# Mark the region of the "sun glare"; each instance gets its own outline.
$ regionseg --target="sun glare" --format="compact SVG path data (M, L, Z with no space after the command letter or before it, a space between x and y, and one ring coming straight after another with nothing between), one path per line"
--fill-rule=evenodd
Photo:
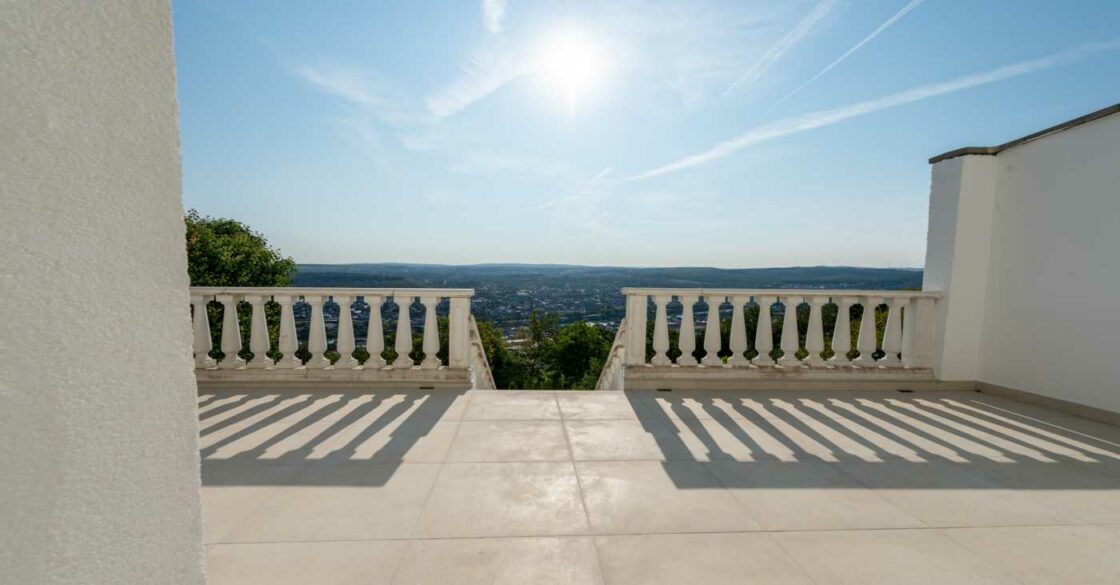
M574 113L578 103L584 99L596 86L601 79L605 64L603 51L584 31L576 29L569 29L557 33L548 38L541 47L535 60L535 70L547 86L549 92L563 102L570 114Z

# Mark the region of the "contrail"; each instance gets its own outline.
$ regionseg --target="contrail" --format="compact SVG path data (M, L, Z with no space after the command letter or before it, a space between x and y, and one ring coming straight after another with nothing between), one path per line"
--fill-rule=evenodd
M924 0L913 0L864 38L834 61L802 84L769 107L764 113L768 113L782 103L799 92L846 59L895 23L908 13L919 6Z
M1120 48L1120 39L1107 42L1089 43L1045 57L1005 66L986 72L958 78L949 81L921 86L886 96L829 110L820 111L783 119L757 127L729 140L720 143L705 152L685 157L663 166L627 178L619 182L631 182L656 177L703 164L726 157L746 147L783 136L831 125L848 119L939 96L1024 75L1081 59L1090 55Z
M723 92L722 96L726 96L733 92L738 86L747 81L755 81L761 78L770 67L774 63L811 33L820 22L825 19L837 4L837 0L823 0L816 5L800 22L773 46L763 54L761 58L738 78Z

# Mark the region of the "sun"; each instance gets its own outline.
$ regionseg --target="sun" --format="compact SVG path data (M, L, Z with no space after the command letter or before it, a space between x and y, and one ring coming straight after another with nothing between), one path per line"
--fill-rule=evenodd
M571 115L577 106L600 83L605 67L605 53L597 43L583 30L576 28L569 28L557 32L546 38L540 47L534 60L534 71L545 84L549 92L561 100Z

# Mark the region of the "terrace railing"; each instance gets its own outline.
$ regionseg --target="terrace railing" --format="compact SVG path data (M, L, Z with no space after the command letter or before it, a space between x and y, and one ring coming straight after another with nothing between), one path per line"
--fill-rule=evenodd
M493 387L492 378L469 306L474 290L460 289L191 287L190 294L194 338L193 354L199 382L280 382L289 381L382 382L395 385ZM381 356L385 351L383 308L389 301L396 308L394 358L390 363ZM214 301L221 305L220 361L211 357L214 347L206 306ZM410 312L416 300L423 308L419 326L422 331L422 360L416 361L409 355L413 350L413 319ZM333 350L338 354L337 361L330 360L325 306L337 305ZM238 308L248 304L248 348L252 355L248 360L243 359L242 323ZM447 300L447 347L441 347L437 307ZM271 334L265 308L271 302L280 309L275 338ZM353 313L357 312L368 324L364 331L364 346L358 347ZM300 344L296 312L303 314L306 344ZM362 363L353 354L362 348L369 357ZM277 360L268 355L273 349L280 354ZM446 348L446 363L438 354Z
M690 289L626 288L626 328L620 331L616 344L624 346L617 357L613 348L606 368L624 367L624 374L601 378L600 388L695 386L735 386L750 379L771 384L792 378L824 381L863 379L880 381L934 379L929 368L939 293L911 291ZM730 307L730 329L726 347L720 329L720 313ZM705 303L702 345L698 348L697 304ZM796 307L807 305L807 326L803 332L797 324ZM748 335L747 308L757 307L757 321ZM671 347L670 320L678 323L676 347ZM863 308L859 321L852 323L850 312L855 305ZM648 340L650 301L653 309L652 340ZM824 314L827 305L836 318L826 326ZM877 328L877 312L881 320L885 311L885 326Z

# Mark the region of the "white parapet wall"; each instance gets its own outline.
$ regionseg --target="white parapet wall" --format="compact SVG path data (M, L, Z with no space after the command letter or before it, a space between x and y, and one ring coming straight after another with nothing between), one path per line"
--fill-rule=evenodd
M0 355L0 569L0 583L15 585L52 584L203 584L203 563L195 384L190 356L190 332L170 0L14 0L0 3L0 243Z
M1120 292L1120 133L1120 107L1116 106L998 147L964 149L933 158L929 234L924 287L944 294L934 368L939 377L949 380L976 380L983 386L1022 392L1120 413L1120 321L1116 305Z

